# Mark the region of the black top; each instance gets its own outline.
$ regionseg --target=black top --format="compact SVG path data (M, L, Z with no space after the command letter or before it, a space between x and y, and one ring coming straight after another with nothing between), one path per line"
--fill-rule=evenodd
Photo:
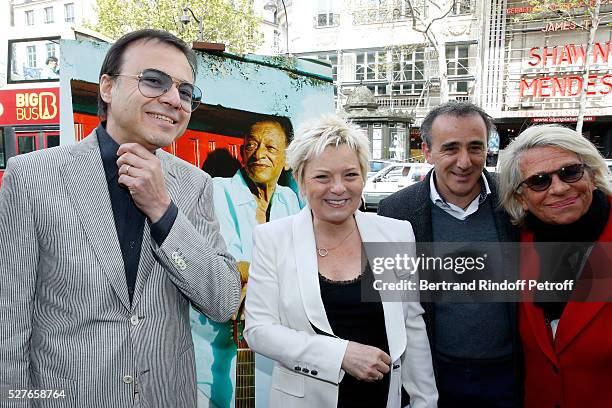
M140 258L143 235L145 216L136 206L127 188L121 186L118 182L118 168L116 162L118 158L116 153L120 145L107 133L104 121L96 130L112 208L117 235L121 250L130 300L132 300ZM160 220L150 226L151 235L158 245L162 244L172 228L178 212L176 205L172 203Z
M351 281L331 281L320 275L319 276L321 295L327 316L334 334L340 338L376 347L389 354L382 302L361 302L361 277ZM390 374L385 374L382 380L373 382L360 381L346 373L339 387L338 407L362 408L381 407L386 406L388 395ZM368 267L364 273L369 273Z

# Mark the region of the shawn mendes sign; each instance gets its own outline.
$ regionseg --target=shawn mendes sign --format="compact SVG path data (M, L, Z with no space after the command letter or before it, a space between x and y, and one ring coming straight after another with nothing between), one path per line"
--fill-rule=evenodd
M586 56L586 45L567 44L549 47L532 47L529 52L530 58L527 63L530 68L539 68L538 72L545 72L535 77L529 77L524 74L520 81L519 94L521 98L529 96L539 98L571 96L576 96L581 93L583 86L587 86L587 96L606 95L612 92L612 74L607 72L593 72L589 77L587 83L583 84L582 74L555 72L555 68L574 67L580 72L585 62ZM611 45L610 41L595 43L591 56L591 65L607 65L609 60Z

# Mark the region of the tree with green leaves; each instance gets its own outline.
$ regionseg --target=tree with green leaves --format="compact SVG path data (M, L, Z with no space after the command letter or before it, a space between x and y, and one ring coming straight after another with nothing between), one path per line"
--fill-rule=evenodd
M587 89L588 87L592 56L595 43L595 39L601 18L600 13L601 5L605 3L610 3L610 0L529 0L532 11L524 14L524 18L528 19L543 18L556 18L573 23L577 28L588 31L588 38L584 62L582 69L582 86L580 95L576 131L582 133L584 119L587 99Z
M259 22L260 18L254 13L252 0L186 0L182 2L175 0L96 0L97 23L89 24L91 28L111 38L116 39L129 32L140 29L147 28L163 29L176 35L187 42L198 41L198 25L188 11L191 21L188 25L180 21L184 13L183 7L187 6L191 9L197 18L202 20L202 34L203 41L224 43L229 51L236 53L252 52L261 42L261 35L258 31Z

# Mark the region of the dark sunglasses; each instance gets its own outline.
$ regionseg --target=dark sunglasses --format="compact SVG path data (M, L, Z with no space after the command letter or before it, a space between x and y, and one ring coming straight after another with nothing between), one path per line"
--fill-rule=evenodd
M556 171L539 173L529 177L520 183L517 190L524 184L532 190L538 192L544 191L548 189L552 183L552 176L556 173L560 180L566 183L574 183L582 179L585 170L587 166L583 164L572 164L560 168Z
M168 92L172 87L172 85L176 85L181 101L181 106L183 110L190 113L196 110L201 102L202 96L202 90L193 84L175 79L166 73L156 69L149 68L144 70L139 75L119 74L113 76L124 76L138 79L138 89L143 96L150 98L156 98Z

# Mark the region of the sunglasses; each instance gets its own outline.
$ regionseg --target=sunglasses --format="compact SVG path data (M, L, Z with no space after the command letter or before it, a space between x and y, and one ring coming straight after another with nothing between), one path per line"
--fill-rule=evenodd
M124 76L138 79L138 89L143 96L150 98L155 98L166 94L175 84L178 91L181 102L181 106L183 110L189 113L195 111L201 102L202 96L202 90L193 84L175 79L166 73L156 69L149 68L144 70L139 75L117 74L113 76Z
M566 183L575 183L582 179L585 170L587 166L583 164L572 164L560 168L556 171L539 173L529 177L520 183L517 190L524 184L532 190L538 192L544 191L548 189L552 183L552 177L555 173L560 180Z

